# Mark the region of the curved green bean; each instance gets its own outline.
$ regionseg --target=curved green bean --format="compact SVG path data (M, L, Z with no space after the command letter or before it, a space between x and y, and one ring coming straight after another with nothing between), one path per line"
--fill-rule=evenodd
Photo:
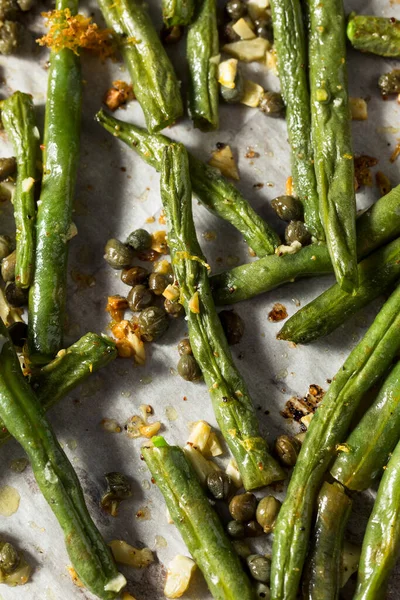
M286 106L286 117L289 141L291 146L291 158L293 185L295 193L303 203L304 211L304 219L308 229L317 240L324 240L325 236L320 217L311 133L310 97L307 66L308 60L307 54L305 30L300 0L271 0L272 17L274 36L274 44L276 49L281 87Z
M72 211L77 168L79 159L82 81L79 57L71 49L65 48L59 51L51 50L45 118L44 145L44 168L40 199L38 203L36 234L36 258L35 271L29 297L29 323L28 342L30 361L35 364L42 364L50 361L62 347L65 310L67 275L68 242L71 237ZM56 9L61 10L70 9L72 14L76 14L78 7L78 0L57 0Z
M216 513L211 506L202 488L192 467L180 447L168 445L162 437L153 438L154 447L142 447L142 454L151 473L166 502L170 514L193 558L203 573L214 600L254 600L255 596L251 585L229 540Z
M394 18L390 18L362 15L358 15L354 12L350 14L347 27L347 36L354 48L361 51L375 54L380 56L394 58L400 58L400 21Z
M145 117L147 129L151 132L158 131L174 123L183 113L183 106L180 91L180 86L172 65L148 14L147 9L137 0L97 0L108 27L115 32L120 50L127 68L130 74L135 95L141 106Z
M66 546L71 562L79 577L86 587L100 598L108 600L116 597L116 593L126 584L125 578L118 573L109 550L89 515L78 479L68 459L59 444L28 382L22 374L19 362L6 328L0 319L0 417L10 434L21 444L28 456L38 485L44 497L53 511L64 533Z
M212 299L206 263L197 240L193 219L188 156L183 145L172 144L165 148L161 179L161 196L168 223L168 240L174 273L180 289L180 301L185 309L190 340L193 353L202 372L211 397L213 406L220 429L238 465L242 478L244 487L249 490L260 487L285 478L285 473L274 459L269 455L266 440L261 437L256 413L244 381L234 363L217 313Z
M1 103L1 117L4 128L13 145L17 161L17 179L13 198L14 214L16 225L16 256L15 281L20 287L25 288L29 287L33 276L35 260L35 231L36 209L34 194L35 189L34 185L37 178L37 163L39 155L39 133L37 129L32 96L18 91Z
M371 515L368 522L361 553L356 592L352 600L374 600L384 597L388 579L399 555L400 549L400 443L398 443L383 475Z
M232 224L243 236L248 245L252 248L256 255L261 257L274 253L275 249L280 243L279 235L255 212L247 201L234 186L215 169L206 164L189 154L190 174L194 194L198 199L208 210ZM142 159L159 171L161 170L162 155L164 147L172 142L169 138L160 134L152 135L140 128L128 123L116 119L100 110L96 116L96 120L110 133L121 140L140 155Z
M400 437L400 363L397 363L383 384L376 399L347 439L333 465L331 469L332 476L349 489L353 490L362 491L370 487L377 478L381 475L389 457Z
M289 484L286 498L279 513L275 529L272 556L271 595L272 600L295 600L309 540L314 504L324 476L335 453L335 448L345 437L355 410L365 394L387 370L400 348L400 287L398 287L382 308L362 340L353 350L334 378L310 424Z

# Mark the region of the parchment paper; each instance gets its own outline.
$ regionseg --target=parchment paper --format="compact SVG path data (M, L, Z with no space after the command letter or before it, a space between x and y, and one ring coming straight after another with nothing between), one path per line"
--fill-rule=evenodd
M146 346L148 358L145 367L134 367L131 361L121 359L94 376L49 413L50 420L80 478L90 510L106 540L123 539L132 545L143 544L156 551L158 562L145 570L122 569L129 581L129 589L137 600L162 600L165 566L178 553L188 553L175 527L167 523L165 504L140 457L141 440L130 440L125 433L106 434L99 425L102 418L115 418L122 425L145 403L151 404L168 441L183 445L188 438L188 423L201 418L216 424L205 384L186 383L176 375L177 343L186 333L185 320L172 321L169 331L158 343ZM127 294L128 288L120 281L119 274L108 267L103 259L103 247L110 236L124 239L132 230L143 226L152 231L165 227L158 224L160 204L158 175L128 148L108 134L92 119L113 79L130 79L123 65L84 55L82 61L85 82L80 163L74 219L79 232L70 245L67 345L88 331L107 332L108 315L104 311L108 294ZM285 305L290 316L332 283L331 276L298 282L235 306L247 328L241 343L231 350L249 386L259 414L262 430L271 442L279 432L298 433L299 426L283 419L279 412L292 395L304 395L313 382L327 389L327 382L359 340L383 301L378 300L328 337L307 347L294 348L274 338L281 325L269 322L266 315L277 300ZM221 124L219 132L204 134L194 130L188 118L168 130L166 134L185 143L200 159L208 160L216 142L229 143L236 153L241 179L237 185L258 212L282 230L270 207L270 200L285 191L285 179L291 174L285 120L265 118L259 111L241 106L220 106ZM35 566L31 583L21 588L0 587L0 600L72 600L92 597L89 593L74 586L66 569L69 562L58 523L39 491L30 467L18 475L8 468L11 461L25 454L14 441L1 449L0 485L15 486L21 497L19 509L11 518L0 517L0 535L16 542ZM394 99L383 103L377 88L378 75L399 66L398 62L360 54L349 50L350 95L368 98L369 121L353 123L355 153L379 157L377 169L389 176L393 185L399 184L399 162L392 164L388 160L400 135L400 108ZM37 48L32 39L19 57L1 57L2 98L18 89L33 95L41 128L44 114L47 50ZM214 272L228 268L230 263L252 261L240 235L230 225L210 215L202 206L195 206L195 218L199 239ZM104 483L103 474L116 469L132 477L134 496L121 504L118 518L107 517L98 507ZM355 497L354 512L348 531L349 540L359 542L375 495L371 492ZM370 14L400 17L400 3L383 0L347 0L344 8ZM270 89L279 89L279 80L258 63L245 68L252 78ZM211 598L199 573L184 599L205 600ZM142 112L137 102L132 102L126 110L118 110L116 116L143 125ZM169 50L180 77L185 78L184 42ZM380 197L375 186L356 195L361 209ZM11 231L13 222L10 206L2 209L0 233ZM33 38L43 32L43 20L34 16L28 18ZM103 23L94 2L83 2L82 9ZM95 277L92 288L76 282L76 273ZM399 579L393 581L388 598L399 598ZM160 25L160 3L151 1L154 20ZM136 519L136 512L148 506L150 520ZM1 156L10 155L10 148L3 135L0 146ZM251 160L244 157L249 146L261 155ZM203 232L216 231L215 241L204 241ZM263 537L258 546L265 552L270 541ZM171 406L178 412L176 420L168 421ZM145 223L149 216L157 217L153 226ZM52 7L40 4L34 14ZM257 183L265 184L260 190L253 187Z

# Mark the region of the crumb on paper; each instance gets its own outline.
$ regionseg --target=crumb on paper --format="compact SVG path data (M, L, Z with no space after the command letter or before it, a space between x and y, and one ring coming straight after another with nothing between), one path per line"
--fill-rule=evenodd
M400 142L398 142L395 147L390 157L390 162L393 163L395 162L400 154Z
M315 413L315 412L324 396L325 392L318 384L310 384L307 395L304 397L299 397L293 396L287 401L284 410L280 412L284 418L291 419L297 422L301 423L302 429L304 430L308 427L303 420L307 415Z
M248 147L245 156L245 158L250 159L259 158L260 156L261 155L252 148L253 147Z
M269 313L268 316L268 320L272 322L278 322L287 318L288 315L286 307L283 304L279 303L275 303L272 309Z
M103 101L109 110L114 111L121 107L126 105L130 101L135 99L132 85L125 82L121 80L115 80L105 94Z
M239 175L236 163L231 149L229 145L221 143L219 143L216 150L212 152L212 156L208 163L211 166L218 169L222 175L235 180L240 180Z
M362 155L354 158L354 162L355 176L355 187L356 191L362 186L366 186L371 187L373 184L372 172L371 174L370 168L376 166L379 160L374 157L366 155Z
M119 433L122 431L122 427L119 424L117 420L109 418L103 418L100 424L102 428L102 429L108 433Z

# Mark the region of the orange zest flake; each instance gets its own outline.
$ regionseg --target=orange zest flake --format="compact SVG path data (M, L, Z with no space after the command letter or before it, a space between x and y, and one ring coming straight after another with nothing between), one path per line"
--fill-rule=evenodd
M79 49L83 48L94 52L104 59L114 54L116 46L112 30L99 28L97 24L92 22L92 17L86 17L82 14L72 15L70 9L67 8L63 10L55 10L41 14L47 20L48 33L36 41L39 45L48 47L55 51L59 51L63 49L67 48L78 54Z

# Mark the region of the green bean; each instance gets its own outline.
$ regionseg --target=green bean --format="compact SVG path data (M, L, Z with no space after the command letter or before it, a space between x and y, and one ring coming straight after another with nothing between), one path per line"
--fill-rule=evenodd
M400 547L400 443L398 443L383 475L368 523L362 546L356 591L353 600L374 600L385 597L385 590L390 573L394 566L399 555Z
M300 0L271 0L272 18L274 34L274 42L277 53L281 87L286 106L286 117L289 140L291 147L291 155L293 186L296 194L303 203L304 211L304 220L311 234L318 240L325 240L325 235L321 222L319 212L319 202L317 190L311 134L310 96L307 69L307 56L305 32Z
M317 498L318 510L312 538L311 550L307 559L307 571L303 588L303 600L337 600L339 596L342 566L342 553L345 530L352 506L352 502L341 485L337 483L332 484L324 482Z
M18 91L1 103L1 118L6 132L13 144L17 160L17 177L15 191L13 197L14 214L16 225L16 267L15 278L17 285L23 288L29 287L33 277L35 254L35 224L36 210L34 194L34 184L37 177L37 163L39 152L39 134L36 124L32 96Z
M292 255L272 256L265 257L255 262L239 266L211 277L214 299L217 305L231 304L251 298L281 285L298 279L302 277L314 276L330 273L333 269L326 246L313 244ZM400 236L400 185L377 201L357 219L356 225L357 233L357 249L358 259L363 258L379 247Z
M185 26L190 24L193 16L195 5L194 0L162 0L162 8L163 20L167 28L178 26Z
M311 98L312 128L315 168L320 207L320 213L336 278L343 290L351 292L357 288L357 268L355 223L356 207L354 181L354 164L351 138L350 117L347 83L345 20L343 5L343 0L307 0L310 32L309 37L309 54Z
M17 356L2 320L0 320L0 417L10 433L21 445L27 453L39 488L59 522L64 533L67 550L73 566L84 585L100 598L108 599L115 598L117 593L125 583L125 578L117 572L109 549L91 519L87 510L79 482L70 462L61 448L28 382L22 374Z
M142 454L150 471L164 498L171 516L193 558L203 573L214 600L254 600L254 593L250 582L241 565L240 560L229 540L216 513L211 506L202 488L192 467L179 447L168 445L162 437L153 438L154 447L142 447Z
M274 534L271 586L272 600L292 600L296 597L310 534L311 523L315 501L325 473L335 453L336 445L344 439L354 412L365 394L379 379L385 372L400 349L400 287L398 287L382 308L362 340L353 350L334 378L310 424L288 487L287 495L277 519Z
M189 68L189 113L193 121L194 126L204 131L209 131L218 128L219 120L218 114L219 96L218 71L219 53L219 43L216 10L216 0L199 0L193 21L188 30L186 54Z
M168 240L175 277L180 287L181 302L185 309L191 347L195 358L201 370L210 394L213 406L220 429L238 465L245 489L250 490L284 478L285 473L274 459L269 455L266 441L261 437L256 413L244 381L235 365L211 296L206 263L197 240L193 220L188 156L183 145L171 144L164 151L161 185L161 196L168 223Z
M254 211L250 205L235 187L222 176L218 171L189 154L190 173L193 190L196 197L209 211L229 222L241 233L247 243L259 257L274 253L275 249L280 243L279 235ZM120 121L100 110L96 116L96 120L109 132L115 137L120 139L139 154L142 159L159 171L161 170L162 155L164 147L172 142L164 135L151 135L146 131L131 124Z
M349 489L353 490L362 491L370 487L377 478L381 475L389 457L400 437L400 363L397 363L383 384L376 399L347 439L333 465L331 469L332 476Z
M304 344L309 343L332 332L359 310L389 289L400 278L400 238L377 250L358 264L359 276L359 286L355 294L351 295L345 292L338 284L334 285L301 309L288 320L278 334L276 338Z
M179 82L169 59L145 7L137 0L97 0L107 25L115 32L120 50L132 81L134 93L142 108L145 117L147 129L152 132L160 130L175 122L183 113L183 108Z
M51 50L45 118L44 147L44 168L40 199L38 204L36 234L36 260L34 277L29 296L29 325L28 344L31 363L43 364L51 360L62 346L66 295L68 248L68 241L71 236L71 221L77 168L79 158L82 80L79 56L66 47L59 51ZM63 11L68 8L75 15L78 8L78 0L57 0L55 9Z
M393 18L389 18L363 15L358 15L354 12L350 14L347 26L347 36L354 48L363 52L367 52L386 57L396 58L400 58L400 21Z

